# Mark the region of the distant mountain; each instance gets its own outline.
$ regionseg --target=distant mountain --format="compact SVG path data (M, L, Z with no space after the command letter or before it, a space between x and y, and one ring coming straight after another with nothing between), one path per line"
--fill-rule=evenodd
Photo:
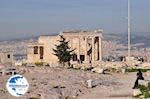
M2 38L1 37L0 42L5 41L14 41L23 40L34 39L38 39L39 36L44 35L57 35L57 33L48 33L50 34L47 33L45 34L39 34L32 36L28 35L30 36L24 36L18 37L14 38L16 37L10 38L11 37L6 38Z
M10 39L0 40L0 42L7 41L20 41L32 39L38 39L39 36L30 36L26 37L14 38Z
M148 47L150 47L150 33L132 33L131 36L131 43L132 45L137 44L141 44L137 47L145 47L143 48ZM127 45L127 41L128 41L127 37L127 33L124 33L120 34L105 34L103 35L104 37L105 42L106 41L110 41L119 43L120 44Z

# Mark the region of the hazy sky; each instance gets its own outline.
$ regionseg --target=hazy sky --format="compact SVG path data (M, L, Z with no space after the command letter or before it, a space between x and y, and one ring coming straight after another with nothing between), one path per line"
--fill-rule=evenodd
M127 0L0 0L0 40L4 39L13 38L18 38L26 36L33 36L43 34L50 34L56 32L57 32L68 29L92 29L100 28L104 29L105 34L106 33L117 33L126 32L127 30L127 18L126 20L127 12ZM132 19L132 32L150 32L150 12L149 14L150 6L150 0L131 0Z

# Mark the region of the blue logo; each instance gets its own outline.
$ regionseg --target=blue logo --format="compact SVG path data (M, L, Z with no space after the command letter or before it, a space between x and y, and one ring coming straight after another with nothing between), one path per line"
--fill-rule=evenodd
M21 75L17 75L19 74L15 75L14 75L9 78L7 82L6 87L9 93L14 96L19 97L25 94L27 91L29 87L29 85L26 79L26 78Z

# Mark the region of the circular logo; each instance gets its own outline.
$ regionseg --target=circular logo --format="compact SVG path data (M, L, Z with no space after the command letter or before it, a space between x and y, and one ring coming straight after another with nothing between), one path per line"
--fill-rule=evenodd
M14 75L9 78L7 82L6 87L9 93L14 96L19 97L23 95L27 92L29 85L26 79L26 78L21 75L17 75L19 74L15 75Z

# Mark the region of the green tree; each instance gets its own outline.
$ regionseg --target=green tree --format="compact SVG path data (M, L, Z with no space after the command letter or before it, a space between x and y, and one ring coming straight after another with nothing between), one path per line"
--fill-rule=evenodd
M73 55L73 51L75 50L71 50L71 49L68 45L69 41L65 41L67 40L61 35L60 36L60 40L58 40L59 42L59 44L54 46L57 48L53 49L54 53L54 55L56 55L58 57L60 65L61 64L63 64L64 67L65 63L69 63Z

